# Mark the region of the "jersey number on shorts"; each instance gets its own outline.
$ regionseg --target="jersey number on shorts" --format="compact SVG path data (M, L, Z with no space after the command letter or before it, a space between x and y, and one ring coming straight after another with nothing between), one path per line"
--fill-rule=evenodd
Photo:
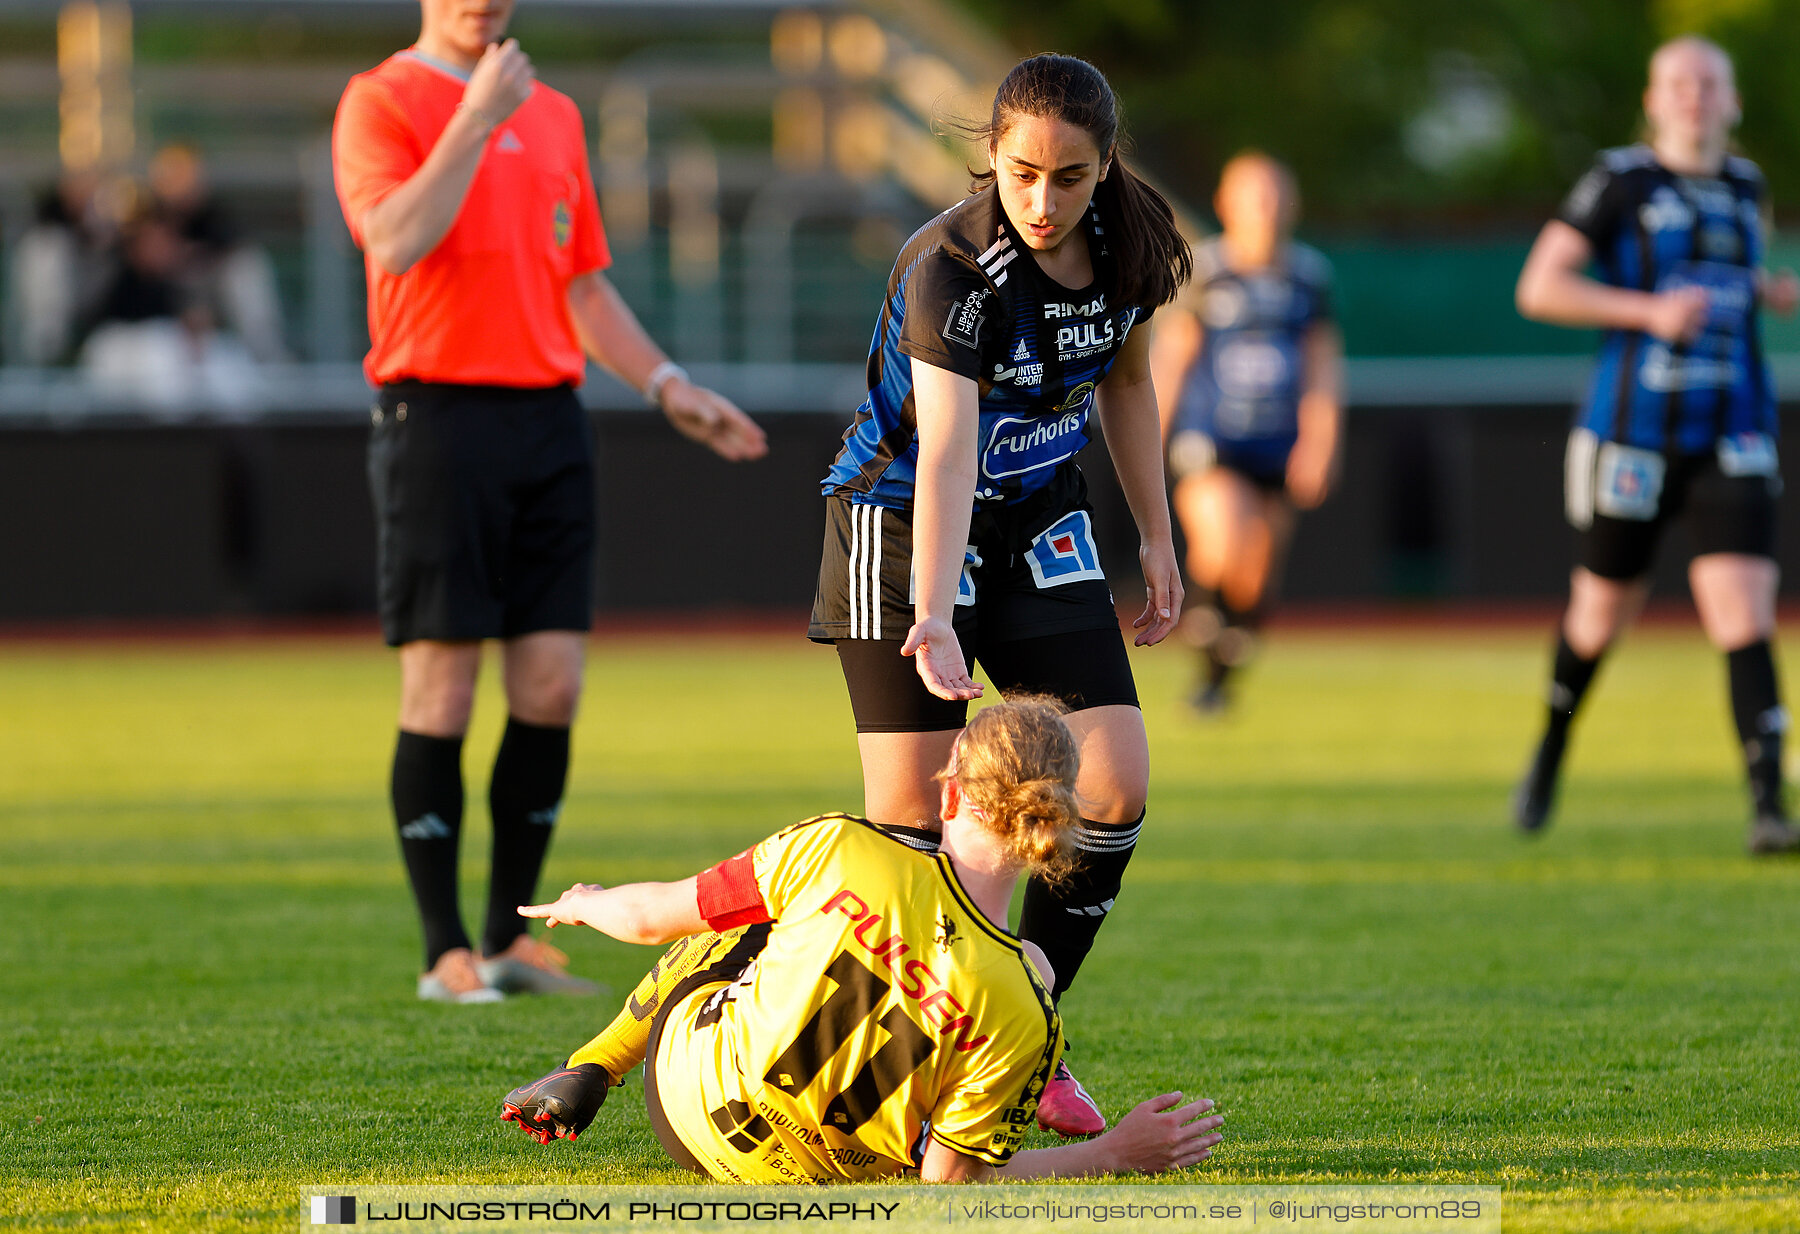
M765 1075L765 1082L795 1097L806 1088L861 1024L871 1017L890 989L890 983L849 952L841 952L823 974L837 987ZM937 1043L897 1004L876 1021L889 1038L869 1059L849 1085L825 1106L823 1124L845 1133L854 1132L873 1116L880 1104L931 1056Z

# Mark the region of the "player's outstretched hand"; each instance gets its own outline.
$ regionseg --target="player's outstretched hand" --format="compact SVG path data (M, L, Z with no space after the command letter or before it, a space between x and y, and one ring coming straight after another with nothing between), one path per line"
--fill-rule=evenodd
M706 446L728 461L751 461L767 455L766 434L752 419L729 400L711 390L677 377L668 380L660 392L661 404L665 414L677 430L689 438Z
M1143 543L1140 548L1140 562L1146 585L1147 602L1144 611L1132 624L1138 631L1133 643L1138 646L1150 646L1161 642L1174 629L1180 618L1184 593L1172 541L1164 540Z
M515 38L489 45L470 76L462 97L463 103L480 114L496 127L512 115L530 96L535 80L535 69Z
M1658 338L1671 343L1688 343L1698 337L1704 326L1709 312L1709 295L1703 287L1688 285L1655 294L1647 325L1648 332Z
M934 617L916 623L911 627L901 650L901 655L914 656L916 668L925 686L934 696L950 701L968 701L981 697L985 689L972 679L951 622Z
M1183 1094L1174 1092L1153 1097L1139 1104L1100 1139L1106 1142L1118 1172L1156 1173L1194 1165L1210 1156L1212 1148L1222 1141L1223 1115L1209 1115L1215 1103L1205 1097L1182 1106Z
M1763 303L1773 312L1782 316L1792 316L1800 305L1800 279L1792 269L1785 268L1764 275L1762 290Z
M576 884L567 890L553 903L521 906L517 910L521 916L546 920L547 926L593 924L589 912L595 905L595 898L606 889L600 884Z

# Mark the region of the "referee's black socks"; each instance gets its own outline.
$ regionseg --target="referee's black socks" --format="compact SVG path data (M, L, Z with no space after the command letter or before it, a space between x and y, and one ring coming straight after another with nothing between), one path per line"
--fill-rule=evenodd
M446 951L470 945L460 917L458 901L458 848L464 801L460 762L462 737L441 738L400 730L391 773L391 798L403 857L424 930L425 968L428 972Z
M1121 887L1123 876L1132 856L1145 817L1142 812L1134 821L1118 825L1082 820L1074 834L1077 864L1071 876L1054 885L1034 876L1027 884L1020 920L1019 935L1039 946L1052 966L1056 985L1052 993L1056 998L1069 989Z
M493 829L489 898L482 942L484 955L493 956L505 950L526 929L528 922L516 912L520 905L535 903L538 879L561 808L569 764L570 728L532 725L510 716L494 765L488 793Z
M1783 736L1787 726L1787 713L1781 704L1777 675L1770 642L1766 638L1726 654L1732 712L1742 745L1753 806L1757 817L1786 818L1782 787Z

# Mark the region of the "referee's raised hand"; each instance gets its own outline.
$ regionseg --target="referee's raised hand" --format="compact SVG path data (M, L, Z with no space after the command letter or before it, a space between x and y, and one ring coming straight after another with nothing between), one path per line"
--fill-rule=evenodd
M510 117L530 96L535 80L535 69L515 38L488 46L470 76L462 100L465 107L478 113L492 127L496 127Z

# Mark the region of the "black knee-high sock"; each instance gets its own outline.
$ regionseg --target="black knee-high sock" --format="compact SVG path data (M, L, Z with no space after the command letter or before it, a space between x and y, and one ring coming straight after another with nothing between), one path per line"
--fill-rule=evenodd
M1593 679L1604 652L1592 659L1584 659L1575 652L1563 635L1559 634L1554 654L1547 708L1545 743L1560 747L1566 740L1570 726Z
M438 738L400 730L391 773L391 798L403 857L424 930L425 966L428 971L445 951L469 945L458 907L458 848L463 809L463 789L460 764L462 737Z
M493 768L489 797L493 829L489 900L483 935L483 954L497 955L526 930L527 921L516 912L518 906L535 902L538 878L560 811L569 764L570 728L537 726L510 717Z
M1135 820L1124 824L1106 824L1083 820L1075 833L1077 868L1066 880L1054 886L1036 877L1028 882L1018 929L1021 937L1037 944L1044 952L1055 974L1053 997L1059 998L1072 984L1118 894L1145 816L1141 813Z
M1778 680L1770 642L1766 639L1727 653L1728 676L1733 714L1743 748L1752 801L1758 817L1786 818L1782 780L1783 735L1787 726L1787 715L1781 704Z
M1218 641L1230 623L1228 611L1219 592L1215 589L1198 586L1184 603L1188 617L1184 622L1183 636L1197 649L1201 678L1209 685L1219 685L1224 675L1216 651Z
M1246 664L1254 651L1255 635L1263 616L1260 604L1248 609L1239 609L1221 595L1215 600L1221 623L1219 633L1206 647L1208 682L1217 686L1224 682L1232 670Z

